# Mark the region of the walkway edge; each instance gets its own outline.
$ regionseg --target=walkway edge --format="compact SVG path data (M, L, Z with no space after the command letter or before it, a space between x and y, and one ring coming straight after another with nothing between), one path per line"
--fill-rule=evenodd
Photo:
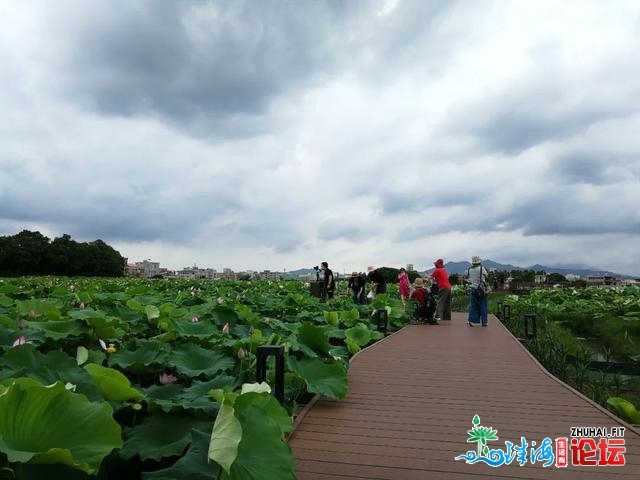
M302 422L304 418L313 407L317 403L321 397L321 395L316 394L305 406L298 414L295 420L293 425L292 430L287 439L287 442L293 437L298 425ZM396 331L391 334L386 336L374 343L362 349L352 356L349 360L349 365L362 353L380 344L390 338L399 333L411 324L409 324L404 326L400 329Z
M549 372L525 346L510 331L493 313L491 316L495 320L529 357L544 374L551 378L574 394L586 401L600 411L608 416L617 423L623 426L628 430L640 435L640 429L626 422L611 412L594 401L571 386Z

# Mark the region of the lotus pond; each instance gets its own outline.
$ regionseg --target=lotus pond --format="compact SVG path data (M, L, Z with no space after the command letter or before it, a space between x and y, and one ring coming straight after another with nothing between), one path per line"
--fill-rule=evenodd
M372 308L387 309L391 329L406 324L399 302L381 294L372 305L354 307L348 298L323 303L309 296L307 288L301 282L225 282L125 279L38 278L0 279L0 478L68 480L105 479L294 479L293 458L285 440L292 427L292 414L315 393L339 400L347 394L347 363L353 354L382 337L371 320ZM273 382L273 363L268 366L267 383L256 383L256 351L260 345L282 345L286 351L285 398L282 404L268 393Z

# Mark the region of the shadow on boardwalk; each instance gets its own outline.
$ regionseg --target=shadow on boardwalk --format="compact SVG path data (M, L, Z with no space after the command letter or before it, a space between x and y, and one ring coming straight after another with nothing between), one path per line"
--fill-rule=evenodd
M538 444L545 438L570 437L570 427L618 427L624 424L552 377L538 365L493 316L488 328L468 328L464 314L454 314L454 319L439 326L410 326L367 349L352 361L349 372L349 394L343 402L320 399L305 414L289 441L296 459L297 476L301 480L358 479L386 479L403 480L489 478L548 479L640 479L640 436L637 431L625 431L626 466L545 468L539 463L519 466L515 460L511 465L494 468L484 464L469 465L453 458L476 448L476 443L466 443L474 415L479 415L482 425L497 428L499 440L488 443L491 448L505 448L505 439L519 446L521 436Z

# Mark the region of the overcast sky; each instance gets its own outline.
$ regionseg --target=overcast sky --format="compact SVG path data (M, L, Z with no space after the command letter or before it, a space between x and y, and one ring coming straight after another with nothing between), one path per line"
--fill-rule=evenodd
M31 228L52 237L67 233L81 241L104 239L132 261L150 258L172 269L189 265L277 270L310 267L326 259L337 271L363 270L368 265L431 267L434 259L467 260L473 255L524 266L535 264L583 264L640 275L640 2L636 1L324 1L264 1L0 0L0 236Z

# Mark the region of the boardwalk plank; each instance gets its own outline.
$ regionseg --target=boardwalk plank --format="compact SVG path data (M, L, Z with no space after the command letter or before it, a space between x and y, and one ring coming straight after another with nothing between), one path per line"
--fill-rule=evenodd
M540 464L520 466L515 464L494 468L482 464L470 465L453 459L476 446L465 442L472 417L478 413L482 424L497 429L500 440L492 443L495 448L504 448L504 439L519 444L521 436L538 442L545 438L568 437L572 426L620 426L620 422L553 378L537 364L493 317L489 328L468 328L462 314L454 314L454 319L439 326L411 326L364 351L352 361L349 371L349 394L342 403L321 398L304 416L289 440L296 462L297 477L302 480L357 479L401 480L486 478L577 479L594 480L603 478L640 479L640 434L629 430L625 434L627 466L619 467L593 467L543 468Z

